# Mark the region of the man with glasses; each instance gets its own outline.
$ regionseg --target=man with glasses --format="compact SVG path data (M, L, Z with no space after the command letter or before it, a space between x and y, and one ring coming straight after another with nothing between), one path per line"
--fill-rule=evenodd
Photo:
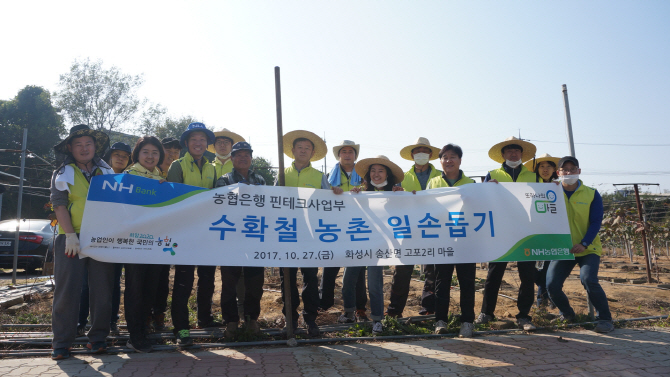
M598 281L598 272L602 247L599 234L604 212L602 198L596 189L585 186L579 178L581 171L578 160L571 156L567 156L558 161L558 176L562 183L573 246L570 251L575 256L575 260L568 260L552 261L547 272L547 288L550 298L561 312L560 321L572 322L575 317L575 313L562 289L565 281L576 264L580 266L580 280L586 291L591 302L596 310L598 322L595 331L601 333L607 333L614 330L612 319L606 295Z

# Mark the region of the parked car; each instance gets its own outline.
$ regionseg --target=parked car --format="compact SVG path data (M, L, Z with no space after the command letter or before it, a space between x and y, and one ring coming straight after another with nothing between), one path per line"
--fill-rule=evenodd
M24 269L29 273L34 273L36 268L42 268L47 256L51 259L54 234L54 228L48 219L21 219L19 238L18 261L18 268ZM13 268L14 245L16 232L17 220L0 221L0 268Z

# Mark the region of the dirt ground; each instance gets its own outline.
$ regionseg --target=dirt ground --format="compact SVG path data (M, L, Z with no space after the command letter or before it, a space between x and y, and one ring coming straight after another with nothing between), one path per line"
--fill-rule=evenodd
M611 311L615 319L642 317L656 315L667 315L670 311L670 289L657 289L657 285L661 283L670 284L670 258L663 256L659 258L658 269L652 268L653 284L647 284L644 257L635 257L632 264L628 258L603 256L599 273L602 285L607 295ZM262 302L262 311L259 320L262 327L280 327L284 324L283 320L278 268L274 268L274 274L267 268L265 290ZM35 318L34 323L50 323L50 294L41 300L36 300L18 316L8 316L4 309L0 309L0 316L3 323L25 323L20 319ZM566 281L564 289L576 312L584 314L588 313L586 293L578 278L579 269L575 267L570 278ZM418 265L415 278L411 281L410 294L404 313L405 317L418 315L423 284L419 279ZM342 310L341 286L343 269L341 269L337 282L334 307L319 315L318 324L335 324ZM500 293L515 298L517 297L519 281L514 262L510 263L504 277ZM495 314L497 318L513 320L517 311L516 302L511 299L499 296ZM217 271L216 285L212 311L220 321L220 276ZM392 278L392 267L384 272L385 309L388 305ZM458 291L452 287L451 312L455 314L460 312ZM475 312L479 313L483 297L482 284L478 283L477 287ZM488 271L477 266L477 278L483 281ZM8 273L0 273L0 280L6 285ZM614 284L608 280L612 278L625 279L622 283ZM548 310L549 313L558 314L558 309ZM123 323L123 299L120 314ZM194 284L192 303L194 299L196 283ZM535 307L532 314L537 314ZM167 315L169 321L169 309ZM192 319L195 324L195 316Z

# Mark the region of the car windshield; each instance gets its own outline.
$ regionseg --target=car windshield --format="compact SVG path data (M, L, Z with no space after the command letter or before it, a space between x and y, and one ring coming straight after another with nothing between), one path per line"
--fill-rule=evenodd
M44 230L46 231L51 229L49 220L33 219L21 219L20 230L23 231L40 231ZM16 231L16 220L7 220L0 222L0 231Z

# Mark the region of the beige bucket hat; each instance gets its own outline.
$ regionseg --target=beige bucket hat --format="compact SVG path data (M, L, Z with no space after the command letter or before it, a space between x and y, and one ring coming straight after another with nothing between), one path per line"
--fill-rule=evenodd
M404 179L404 173L400 167L396 164L389 160L388 157L381 155L375 156L377 157L363 159L357 162L355 166L356 173L363 179L368 170L371 165L378 164L383 165L391 169L392 174L396 180L396 183L402 182Z
M243 137L225 128L221 130L216 132L214 132L215 138L218 137L226 137L232 139L232 145L233 145L238 142L242 141L246 141ZM216 153L215 147L212 143L211 145L209 145L207 150L212 153Z
M317 135L309 131L303 130L297 130L286 133L283 137L283 143L284 153L290 158L294 159L294 156L292 152L293 144L294 140L301 138L309 139L314 145L314 155L311 159L311 161L317 161L322 159L326 156L327 152L327 147L325 142Z
M355 150L357 159L360 153L360 145L355 143L354 141L348 140L343 140L342 142L332 148L333 153L336 159L339 160L339 151L344 147L351 147Z
M430 160L434 160L439 158L438 155L441 149L431 145L428 139L423 137L419 137L414 144L404 147L400 152L400 156L404 159L408 160L413 161L412 154L412 149L419 147L427 147L431 149L433 153Z
M531 143L517 138L513 136L507 138L502 142L495 144L489 151L489 157L493 160L499 163L505 162L505 160L502 156L502 148L508 145L515 144L520 146L523 150L522 154L521 161L524 162L531 160L535 155L536 151L536 146Z
M524 165L529 171L534 172L536 166L537 166L542 162L549 161L554 163L557 169L558 169L558 161L561 159L557 157L552 157L552 156L546 153L542 155L533 160L532 159L525 163Z

